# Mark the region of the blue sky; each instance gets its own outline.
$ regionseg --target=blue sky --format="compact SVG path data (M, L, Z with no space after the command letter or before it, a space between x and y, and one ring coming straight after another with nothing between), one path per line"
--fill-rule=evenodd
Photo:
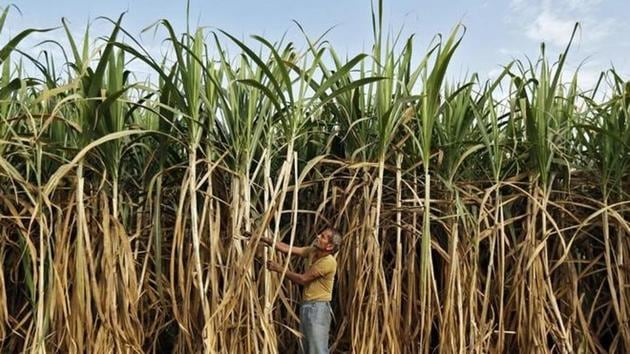
M630 24L625 18L630 12L630 0L463 0L431 1L385 0L385 19L393 34L402 27L405 35L416 33L416 51L424 51L437 33L447 34L459 21L466 26L467 31L451 70L451 75L457 78L476 71L483 77L491 77L513 58L537 58L541 41L546 42L549 53L555 58L568 41L574 22L581 21L582 29L569 57L570 69L582 65L581 82L586 86L593 82L600 70L607 69L613 64L627 80L630 76ZM252 34L262 34L269 39L278 40L286 31L289 39L304 44L292 20L299 21L310 36L315 37L334 26L333 30L326 36L339 53L355 54L364 49L368 51L372 36L370 0L320 0L316 1L284 0L249 1L237 0L223 1L191 0L191 27L204 26L223 29L243 39ZM12 11L1 38L3 43L7 34L14 34L26 27L53 27L59 25L62 16L70 21L72 31L80 38L88 20L101 16L114 17L127 10L123 24L134 36L158 19L167 18L180 31L184 31L186 22L186 1L140 0L117 0L97 1L59 0L53 1L17 0L13 2L22 12ZM159 52L159 39L165 38L163 32L153 39L152 33L142 34L144 45ZM102 21L92 24L92 36L108 33L108 25ZM51 36L46 34L32 38L26 47ZM63 32L57 31L54 37L63 37ZM2 1L0 7L9 3Z

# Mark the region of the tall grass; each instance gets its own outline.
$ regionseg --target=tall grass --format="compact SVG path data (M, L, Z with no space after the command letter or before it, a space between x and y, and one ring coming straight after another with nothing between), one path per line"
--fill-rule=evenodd
M555 62L542 48L538 61L507 63L498 78L483 82L476 74L455 83L446 81L449 64L465 34L461 25L446 37L436 36L426 52L417 55L415 38L384 37L381 2L373 11L374 43L371 51L342 59L329 43L304 35L305 51L286 41L272 42L258 35L245 42L225 32L200 29L179 35L166 19L155 24L173 56L153 58L123 27L123 17L110 21L111 33L103 39L76 41L65 23L53 33L67 36L69 56L60 58L47 53L34 57L20 50L19 42L38 29L23 30L0 48L0 334L1 352L295 353L300 333L296 311L302 289L262 266L274 257L288 268L301 268L299 259L260 250L261 235L292 244L307 244L324 225L338 227L344 234L334 295L333 351L361 353L620 352L630 351L629 240L630 85L612 69L605 71L595 88L580 89L577 71L570 82L563 82L569 46ZM150 68L155 82L139 82L128 68L130 59ZM1 29L10 9L2 10Z

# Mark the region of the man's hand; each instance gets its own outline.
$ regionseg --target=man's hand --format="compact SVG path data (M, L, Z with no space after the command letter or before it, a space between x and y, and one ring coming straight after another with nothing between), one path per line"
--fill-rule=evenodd
M305 286L309 284L314 280L322 276L312 266L306 273L302 274L298 273L288 270L284 273L288 279L298 284ZM280 264L273 261L268 261L266 264L268 270L280 273L284 272L284 267Z
M273 242L273 240L272 239L267 237L261 236L259 239L261 243L265 246L271 246ZM247 231L245 231L241 233L245 239L249 241L252 241L254 236L251 232Z
M260 239L261 242L266 246L271 246L273 244L273 240L270 238L262 236Z
M301 247L291 246L279 240L278 239L274 245L274 239L267 237L261 236L259 239L261 246L271 247L276 250L282 253L287 254L291 252L292 254L303 257L307 256L307 252L310 247ZM249 234L248 240L251 241L253 236Z
M268 270L276 272L282 272L283 268L280 264L273 261L267 261L266 265Z

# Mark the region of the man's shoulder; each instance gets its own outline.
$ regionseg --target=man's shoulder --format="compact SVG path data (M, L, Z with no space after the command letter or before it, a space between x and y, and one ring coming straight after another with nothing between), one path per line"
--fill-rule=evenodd
M314 259L313 265L318 264L316 265L321 265L332 266L336 267L337 263L336 259L331 255L327 255L325 256L324 256L315 260Z
M321 259L322 262L327 264L336 268L337 264L337 262L334 256L332 255L327 255Z

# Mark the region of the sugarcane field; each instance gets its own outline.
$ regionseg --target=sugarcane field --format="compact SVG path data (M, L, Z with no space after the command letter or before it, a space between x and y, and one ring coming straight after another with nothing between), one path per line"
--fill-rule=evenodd
M330 3L292 2L306 22L257 11L253 1L234 14L236 23L207 20L191 8L200 2L174 2L178 12L162 18L159 2L146 6L146 23L137 4L110 12L73 15L65 5L30 1L0 4L0 353L422 353L630 353L630 70L630 42L622 20L595 21L595 13L616 14L602 1L565 0L566 14L542 0L541 16L511 33L513 54L492 55L489 42L478 42L477 10L467 17L440 20L441 32L425 33L413 24L431 21L418 9L403 27L401 4L383 0L363 1L360 14L334 12ZM314 30L307 17L353 16L362 27ZM627 59L592 60L580 55L590 48L604 48L607 39L619 38L608 49ZM565 19L555 42L543 25L554 19ZM254 16L268 19L283 31L246 24ZM508 10L526 16L525 0L510 0ZM478 50L492 72L478 66L472 50ZM366 42L335 40L360 35ZM227 9L232 5L215 2L213 6Z

